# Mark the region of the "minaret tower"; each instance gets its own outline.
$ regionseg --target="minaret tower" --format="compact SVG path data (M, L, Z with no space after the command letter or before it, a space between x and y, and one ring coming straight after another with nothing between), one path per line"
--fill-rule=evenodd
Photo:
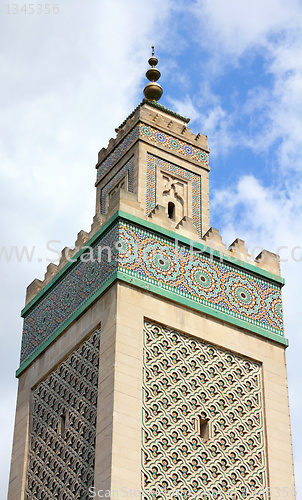
M48 266L43 282L36 279L27 287L20 365L16 373L19 381L8 500L67 500L97 498L165 497L263 499L286 493L295 498L285 356L287 341L283 333L281 290L283 285L277 256L265 250L254 261L248 253L244 241L237 239L226 249L217 230L209 226L209 152L206 135L191 133L187 119L158 103L163 91L158 82L160 75L153 47L143 100L116 130L116 137L98 153L96 188L96 211L90 232L80 231L72 249L64 248L59 262Z

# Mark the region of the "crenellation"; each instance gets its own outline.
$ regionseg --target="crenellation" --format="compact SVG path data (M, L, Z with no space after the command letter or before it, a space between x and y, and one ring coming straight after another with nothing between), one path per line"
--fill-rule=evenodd
M255 260L255 264L262 268L263 269L268 271L269 272L277 275L280 276L280 258L278 255L264 249L264 250L259 253Z
M50 263L47 267L46 274L45 272L44 279L44 286L51 281L58 271L58 267L56 264L52 263Z
M228 249L229 255L237 259L244 260L244 261L252 263L253 261L252 257L251 256L248 252L248 248L245 241L241 239L237 238L231 244Z
M25 303L26 307L46 285L50 283L57 273L63 269L65 265L69 263L77 252L90 240L103 225L106 217L98 214L94 216L92 225L91 226L91 230L88 234L86 231L82 230L78 233L74 248L64 247L61 252L61 256L58 264L50 263L47 267L43 282L37 278L27 287Z
M75 247L79 249L85 245L85 244L89 238L89 234L83 230L81 230L78 234L75 243Z
M226 253L226 247L224 243L222 242L222 238L219 233L219 230L212 227L204 234L202 239L207 243L209 247L215 250L222 251L225 255Z
M43 287L43 281L40 280L36 278L27 286L26 292L25 305L26 305L40 292Z

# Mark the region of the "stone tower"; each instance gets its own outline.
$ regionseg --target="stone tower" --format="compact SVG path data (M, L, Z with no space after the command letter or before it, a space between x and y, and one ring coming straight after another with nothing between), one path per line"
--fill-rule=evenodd
M8 500L68 500L106 497L117 498L146 497L151 498L211 498L266 499L273 495L295 498L285 356L287 341L283 334L281 291L283 285L277 256L265 250L253 261L242 240L237 239L227 250L217 230L209 227L209 152L206 135L192 134L187 126L189 120L157 103L162 91L157 81L160 75L153 52L147 74L150 82L145 89L145 99L116 130L117 134L97 156L96 211L90 232L80 231L74 249L64 248L58 265L49 264L44 281L34 280L27 289L20 364L17 374L19 382Z

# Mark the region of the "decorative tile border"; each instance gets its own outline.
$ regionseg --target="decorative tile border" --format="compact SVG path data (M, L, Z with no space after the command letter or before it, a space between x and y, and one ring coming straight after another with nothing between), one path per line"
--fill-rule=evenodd
M254 324L272 332L282 335L283 329L281 291L280 287L271 284L262 279L256 278L230 264L217 262L204 255L191 254L189 248L182 246L180 250L175 248L175 242L151 233L151 232L122 221L120 225L119 235L121 246L120 255L124 247L125 260L121 256L118 270L136 276L140 279L166 289L211 308L241 319L248 323ZM137 259L132 257L137 253Z
M281 285L263 277L259 277L230 263L217 261L204 254L190 252L190 246L183 243L176 247L177 233L174 240L160 235L144 226L144 221L140 220L140 224L126 221L123 215L123 219L117 218L107 229L101 230L79 253L76 262L66 267L65 271L41 294L35 302L24 310L24 321L19 374L50 342L80 314L117 278L149 290L191 307L263 335L286 344L283 334Z
M148 217L156 205L156 173L157 169L160 169L180 177L188 181L191 181L192 189L192 216L193 224L201 235L201 178L199 175L195 174L190 171L148 153L147 154L146 185L146 214Z
M101 207L101 213L104 214L106 213L106 200L107 194L128 172L128 191L133 193L134 185L134 157L131 157L129 160L116 174L103 188L101 191L101 201L100 199Z
M105 161L101 163L97 170L97 181L108 172L115 164L130 148L139 136L139 126L137 125L125 138L119 146L114 149L114 150L108 157Z
M181 154L187 159L192 160L192 159L197 161L203 165L209 165L209 154L202 149L194 146L184 141L177 139L173 136L160 131L159 130L148 125L141 123L139 125L140 136L147 138L150 142L156 145L160 145L170 151L176 152Z
M131 147L139 137L149 141L155 145L159 145L170 151L179 153L187 159L191 159L195 160L201 164L208 166L209 162L209 157L208 153L200 148L193 146L170 135L162 132L155 128L145 124L139 123L134 127L124 139L113 151L99 166L97 170L97 181L107 173Z
M21 354L20 361L22 363L27 360L40 345L41 343L46 341L51 335L79 309L83 303L88 300L94 293L98 289L106 283L117 269L117 261L111 258L109 262L107 257L108 253L104 247L108 247L113 250L115 249L114 245L118 240L118 227L116 224L99 242L92 247L94 262L86 261L83 253L74 266L70 267L68 273L58 281L54 287L37 304L25 317L22 337ZM88 251L86 259L90 258L90 254Z

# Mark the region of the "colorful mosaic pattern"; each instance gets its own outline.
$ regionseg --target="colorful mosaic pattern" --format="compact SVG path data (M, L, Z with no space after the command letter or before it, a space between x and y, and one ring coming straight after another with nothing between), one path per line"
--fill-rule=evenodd
M132 223L120 219L91 246L69 269L40 299L25 315L21 351L21 365L37 351L40 345L52 336L67 321L72 317L91 300L92 296L105 288L108 281L116 278L118 272L121 279L127 280L131 276L146 284L152 284L160 294L164 291L172 292L174 300L185 298L196 304L206 305L210 315L212 309L214 316L219 311L227 315L232 323L232 318L239 318L247 325L253 325L283 337L281 287L272 283L264 278L254 276L230 263L215 261L210 256L190 252L189 246L183 245L176 247L174 240L162 237L156 233Z
M209 156L207 152L197 147L193 146L170 135L162 132L157 129L143 123L139 123L133 128L125 138L113 151L108 157L107 159L100 164L97 170L97 181L109 171L131 147L139 137L149 140L152 144L161 146L170 151L179 153L188 159L192 159L204 165L208 166L209 162Z
M96 330L92 335L34 389L31 419L31 427L29 457L25 495L25 500L49 500L58 499L62 500L89 499L89 493L88 488L94 485L95 444L97 405L100 330Z
M144 331L143 411L142 458L142 490L155 492L153 498L173 498L175 490L182 493L181 498L209 498L224 499L235 498L230 494L236 490L236 499L247 499L252 497L256 500L266 498L261 492L266 486L265 448L263 423L261 365L250 360L156 324L145 322ZM203 439L200 430L200 422L206 422L209 429L209 439Z
M21 363L28 359L31 354L46 340L73 314L82 306L83 302L88 300L93 294L109 280L117 269L117 262L111 254L115 249L115 244L118 240L118 227L114 226L92 249L92 257L94 261L89 260L85 261L84 253L81 259L71 267L69 271L43 299L29 312L24 321L21 350ZM87 259L90 259L90 252L87 252ZM105 247L109 247L109 253ZM112 257L110 262L108 255Z
M148 139L152 143L156 145L160 145L167 149L167 150L179 153L188 159L197 161L204 165L208 165L209 156L207 152L190 144L175 138L175 137L162 132L148 125L140 123L140 135Z
M132 156L129 160L117 173L103 188L101 191L101 213L104 214L106 213L106 198L109 191L128 173L128 191L133 193L134 187L134 159Z
M116 147L112 153L105 161L101 163L97 170L97 180L104 176L115 164L130 148L137 139L139 135L139 126L137 125L125 138L120 145Z
M156 177L159 170L165 171L171 174L174 174L183 179L191 182L192 190L192 216L193 224L201 235L201 180L200 176L194 173L148 153L147 154L146 188L146 214L148 217L156 205Z
M127 222L120 221L119 240L123 246L125 258L121 258L122 246L120 250L120 260L118 270L136 277L159 287L213 308L278 334L282 335L283 331L281 293L280 288L260 278L253 277L249 273L238 269L230 264L217 262L206 255L192 254L187 246L175 249L175 241L164 238Z

